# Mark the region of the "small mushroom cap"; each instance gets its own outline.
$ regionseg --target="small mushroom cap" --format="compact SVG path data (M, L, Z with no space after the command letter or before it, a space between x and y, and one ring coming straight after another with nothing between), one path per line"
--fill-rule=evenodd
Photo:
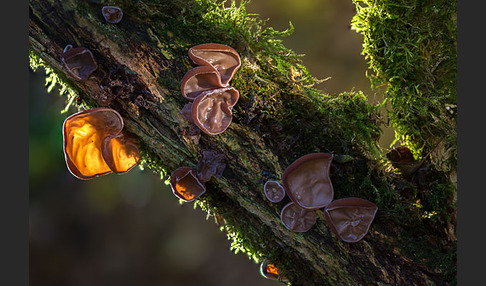
M172 172L170 182L173 193L179 198L186 202L189 202L193 201L203 194L206 190L204 184L200 182L196 176L191 168L187 167L181 167Z
M181 81L181 93L186 99L193 100L198 96L201 92L217 88L224 87L221 81L220 75L216 69L211 66L199 66L190 70L186 73Z
M362 239L366 235L378 209L376 205L369 201L359 198L345 198L343 199L335 200L325 208L325 218L333 233L340 239L346 242L356 242Z
M216 135L224 132L231 123L232 119L232 108L238 100L239 96L239 92L232 87L227 87L223 88L215 89L203 92L194 100L192 108L192 116L195 124L204 132L210 135Z
M110 23L116 23L120 22L123 16L123 13L121 8L114 6L105 6L103 7L102 8L102 13L105 20Z
M241 61L238 53L232 48L226 45L214 43L208 43L206 44L201 44L190 48L188 53L190 58L192 59L194 63L203 66L212 66L220 73L223 86L227 86L229 82L233 77L235 73L241 65Z
M102 147L106 138L116 136L123 128L123 120L119 113L112 109L102 107L85 110L74 114L65 119L63 126L63 134L65 159L69 170L73 175L81 179L89 179L110 173L112 171L103 158Z
M283 282L288 282L288 279L280 274L280 270L273 264L268 261L268 259L266 259L261 263L260 268L260 272L262 276L268 279L275 280L279 280Z
M275 181L267 181L264 186L264 193L267 199L274 203L278 203L278 202L282 201L285 196L285 191L283 187L281 186L279 182Z
M133 137L122 131L120 134L110 140L106 139L103 144L102 151L103 157L105 161L112 171L117 174L122 174L127 172L131 169L138 164L140 158L140 154L137 140Z
M302 208L298 205L293 202L290 202L282 209L281 214L281 220L285 227L290 230L297 232L306 232L315 224L317 219L315 210L310 210Z
M334 194L332 185L329 176L329 172L332 159L332 155L327 153L311 153L301 157L288 166L282 177L282 182L285 190L291 200L301 207L307 209L314 209L323 208L331 202Z
M75 79L80 80L87 80L92 73L97 69L97 64L91 51L86 48L82 47L73 48L69 44L64 50L61 56L61 61L66 70L69 75Z

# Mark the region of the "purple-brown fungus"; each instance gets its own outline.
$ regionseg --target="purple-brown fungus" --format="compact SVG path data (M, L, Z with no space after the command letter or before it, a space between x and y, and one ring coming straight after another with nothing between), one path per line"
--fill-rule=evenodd
M282 201L285 196L285 191L283 187L276 181L267 181L264 186L264 193L267 199L272 202L275 203Z
M370 201L359 198L345 198L343 199L335 200L325 208L325 218L333 233L340 239L346 242L356 242L362 239L368 231L377 211L378 207Z
M193 201L205 193L206 189L203 183L199 181L199 180L192 169L188 167L181 167L172 172L170 182L171 188L175 196L186 202L190 202Z
M226 87L224 88L214 89L203 92L194 100L192 107L192 116L195 124L204 132L209 135L216 135L224 132L231 123L232 119L232 109L238 100L239 96L239 92L232 87Z
M291 200L304 209L315 209L322 208L329 204L332 201L334 193L332 185L329 176L329 171L332 159L332 155L327 153L311 153L301 157L288 166L282 177L282 181L284 188Z
M233 77L235 73L241 65L239 54L232 48L226 45L213 43L208 43L202 44L190 48L188 54L195 64L202 66L210 66L215 68L220 74L221 82L223 86L227 86L229 82Z
M309 230L316 222L316 211L314 210L303 209L293 202L290 202L282 209L281 214L281 220L285 227L290 230L297 232L305 232Z
M209 181L212 177L219 178L221 177L226 165L224 162L225 157L224 154L217 153L216 151L210 150L202 150L202 157L199 161L197 167L197 171L196 173L198 178L201 182L205 182Z
M102 8L102 13L105 20L110 23L119 23L121 20L123 16L123 13L121 8L114 6L105 6L103 7Z
M212 89L223 87L220 76L217 70L210 66L197 66L186 73L183 78L181 82L181 93L186 99L193 100L202 92Z
M87 80L92 73L97 69L97 64L91 51L86 48L82 47L73 48L72 45L67 45L64 50L61 56L61 61L68 74L72 77L77 80Z

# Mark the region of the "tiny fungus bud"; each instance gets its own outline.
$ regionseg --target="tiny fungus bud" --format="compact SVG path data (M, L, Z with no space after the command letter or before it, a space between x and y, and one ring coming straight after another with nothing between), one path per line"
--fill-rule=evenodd
M203 194L206 190L206 189L203 183L201 183L194 173L192 169L188 167L181 167L173 171L171 175L170 183L173 193L179 198L186 202L189 202L193 201Z
M264 186L264 193L267 199L274 203L277 203L283 200L285 193L284 188L276 181L267 181Z
M288 282L287 278L280 274L280 270L273 264L269 263L268 259L265 259L260 266L260 272L262 276L268 279L281 281L284 282Z
M195 64L203 66L211 66L215 68L220 74L221 80L223 86L227 86L230 81L241 64L240 58L237 52L232 48L226 45L213 43L208 43L195 46L189 49L189 56Z
M110 23L116 23L120 22L123 16L122 8L121 10L119 7L113 6L105 6L103 7L102 8L102 13L105 20Z
M129 137L122 130L124 126L123 120L119 113L112 109L102 107L85 110L69 116L64 122L63 129L64 151L66 163L70 172L79 179L89 179L113 172L119 174L127 172L137 164L139 160L139 152L134 138Z
M358 198L346 198L342 199L336 200L325 207L325 218L333 233L340 239L346 242L356 242L362 239L366 235L378 209L376 205L369 201Z
M199 161L197 167L197 176L201 182L205 182L210 181L211 177L220 178L226 166L224 162L225 157L224 154L217 153L216 151L210 150L202 150L202 157Z
M289 202L282 210L281 213L281 218L282 222L287 229L297 232L305 232L309 230L316 222L316 214L315 210L303 209L293 202Z
M312 209L323 208L331 202L334 194L332 185L329 176L329 171L332 159L332 155L327 153L313 153L302 156L287 167L282 177L282 181L284 188L291 200L304 209Z
M64 50L61 56L61 61L68 74L75 79L80 80L87 80L92 73L97 69L97 64L91 51L86 48L82 47L73 48L71 45L67 45Z
M214 89L203 92L194 100L192 108L192 115L194 122L201 130L210 135L216 135L225 131L232 121L232 109L238 100L239 96L239 92L232 87Z
M193 100L202 92L208 90L223 87L220 76L217 70L210 66L197 66L186 73L181 81L181 93L186 99Z

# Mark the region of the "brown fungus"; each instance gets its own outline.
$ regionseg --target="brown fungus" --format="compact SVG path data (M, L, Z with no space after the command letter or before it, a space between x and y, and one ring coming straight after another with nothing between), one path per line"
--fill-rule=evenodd
M66 163L70 172L79 179L89 179L113 172L119 174L127 172L138 163L140 155L135 139L127 135L122 131L124 126L123 120L119 113L112 109L101 107L86 110L76 113L65 119L63 126L63 147Z
M123 16L123 13L121 8L114 6L105 6L103 7L102 8L102 13L105 20L110 23L119 23L121 20Z
M284 282L288 282L289 280L281 274L279 269L273 264L268 261L268 259L266 259L261 263L260 268L260 272L263 277L268 279L280 281Z
M329 171L332 159L332 155L327 153L311 153L301 157L288 166L282 177L282 182L285 190L291 200L304 209L315 209L322 208L329 204L332 201L334 193L332 185L329 176Z
M241 61L238 53L232 48L226 45L213 43L207 43L205 44L201 44L190 48L188 54L195 64L202 66L211 66L215 68L220 74L222 86L227 86L229 82L233 77L235 73L241 65Z
M189 202L193 201L202 195L206 190L204 185L196 176L191 168L187 167L181 167L172 172L170 182L171 188L175 196L186 202Z
M97 64L91 51L86 48L82 47L73 48L72 45L67 45L64 50L61 56L61 61L68 75L72 77L77 80L87 80L92 73L97 69Z
M316 216L316 211L314 210L303 209L293 202L290 202L282 209L281 214L281 220L284 226L288 229L297 232L305 232L309 230L316 222L317 217Z
M224 164L225 155L212 150L202 150L202 157L198 163L197 167L197 171L196 173L198 178L201 182L205 182L209 181L212 177L219 178L221 177L226 165Z
M335 235L340 239L346 242L356 242L362 239L366 235L378 209L376 205L369 201L359 198L345 198L343 199L335 200L325 208L325 217L326 221Z
M275 203L282 201L285 196L285 191L283 187L276 181L267 181L264 186L264 193L267 199L272 202Z
M192 107L192 117L196 125L205 133L211 135L216 135L224 132L231 123L232 119L232 109L238 100L239 96L239 92L232 87L227 87L223 88L213 89L201 93L194 101Z
M210 66L199 66L190 70L186 73L181 81L181 93L186 99L193 100L198 96L201 92L217 88L224 87L221 81L220 76L217 70Z

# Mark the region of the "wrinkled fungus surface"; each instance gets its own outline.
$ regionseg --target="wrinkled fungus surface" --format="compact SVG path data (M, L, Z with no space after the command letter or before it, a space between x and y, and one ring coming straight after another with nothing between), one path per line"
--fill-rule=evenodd
M366 235L378 209L376 205L369 201L358 198L345 198L331 202L325 209L325 218L332 231L333 231L338 238L346 242L356 242L362 239Z
M223 87L220 76L217 70L210 66L197 66L186 73L183 78L181 82L181 93L186 99L193 100L202 92L212 89Z
M97 64L91 51L86 48L82 47L78 47L74 48L70 45L67 45L64 50L61 56L61 61L68 75L78 80L87 80L92 73L97 69Z
M322 208L329 204L332 201L334 193L329 174L332 159L332 155L327 153L312 153L301 157L288 166L282 177L282 181L284 188L291 200L301 207L307 209L313 209Z
M197 167L197 177L201 182L205 182L210 181L211 177L220 178L226 166L224 162L225 157L224 155L212 150L202 150L202 157L199 161Z
M220 74L222 86L226 86L232 78L240 66L241 64L240 58L238 53L232 48L226 45L213 43L208 43L195 46L189 49L189 56L195 64L202 66L209 66L214 67Z
M138 147L134 138L128 137L122 130L124 126L123 120L119 113L112 109L102 107L85 110L69 116L64 122L63 129L64 150L65 158L69 171L75 176L81 179L89 179L113 172L119 174L127 172L137 164L140 158Z
M316 222L316 214L315 210L310 210L301 208L296 203L290 202L282 209L281 214L281 220L285 227L290 230L297 232L305 232L309 230Z
M264 193L267 199L272 202L275 203L282 201L285 196L285 192L283 187L276 181L267 181L264 186Z
M113 6L105 6L103 7L102 8L102 13L105 20L110 23L116 23L120 22L123 16L122 8L121 10L119 7Z
M239 96L239 92L235 89L231 87L225 87L227 88L222 88L210 90L203 92L194 100L192 108L192 116L195 124L205 133L211 135L216 135L224 132L231 123L232 119L232 109L238 100Z
M192 169L188 167L181 167L172 172L170 182L171 188L175 196L176 196L186 202L190 202L193 201L203 194L206 190L206 189L203 183L201 183L194 173Z

